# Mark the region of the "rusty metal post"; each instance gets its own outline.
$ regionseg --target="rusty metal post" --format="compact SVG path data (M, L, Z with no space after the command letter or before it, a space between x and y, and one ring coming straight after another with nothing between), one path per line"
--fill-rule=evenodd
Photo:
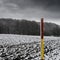
M40 31L41 35L41 60L44 60L44 20L45 19L41 18L41 24L40 28L41 26L40 30L42 31Z

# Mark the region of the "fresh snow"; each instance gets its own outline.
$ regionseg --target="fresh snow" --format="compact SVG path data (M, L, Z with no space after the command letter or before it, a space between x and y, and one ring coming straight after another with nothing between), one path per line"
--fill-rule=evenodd
M41 58L40 59L41 54L40 56L40 52L41 44L40 46L41 42L40 43L41 39L40 36L36 36L26 35L21 35L7 34L0 34L0 60L7 60L5 59L12 60L18 58L21 60L40 60ZM45 46L45 60L60 60L60 37L46 36L44 36Z

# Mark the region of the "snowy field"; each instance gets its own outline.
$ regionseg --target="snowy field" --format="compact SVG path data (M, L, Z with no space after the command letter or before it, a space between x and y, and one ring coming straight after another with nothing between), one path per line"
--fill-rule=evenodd
M35 36L21 35L14 35L8 34L10 35L6 34L0 34L0 60L40 60L40 47L41 49L40 45L41 46L40 41L40 39L41 41L40 36ZM48 37L50 36L46 36L44 37L45 43L45 60L60 60L60 37L54 37L52 36Z

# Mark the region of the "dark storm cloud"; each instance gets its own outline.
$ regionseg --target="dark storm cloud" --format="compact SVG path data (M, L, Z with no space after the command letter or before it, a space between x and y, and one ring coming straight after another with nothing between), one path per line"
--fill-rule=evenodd
M38 5L43 4L41 5L45 5L54 6L52 5L59 6L60 4L60 0L30 0L32 1L36 4Z
M32 7L39 8L41 7L45 10L51 11L49 10L53 11L57 11L55 12L60 11L60 0L5 0L5 3L11 3L15 4L19 7L23 9L28 7L29 8L34 8Z
M57 11L55 12L60 11L60 0L31 0L37 7L41 7L39 6L43 7L43 9L50 11Z

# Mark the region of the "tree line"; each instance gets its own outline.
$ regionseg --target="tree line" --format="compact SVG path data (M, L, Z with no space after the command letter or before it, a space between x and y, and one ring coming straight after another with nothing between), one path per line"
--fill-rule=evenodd
M38 22L25 20L25 19L20 20L12 19L2 19L4 18L0 19L0 34L14 34L27 35L40 35L40 24ZM47 36L52 36L50 35L56 36L60 36L60 28L57 24L56 27L52 28L52 30L48 30L49 27L51 27L51 26L47 27L44 31L44 35Z
M39 26L35 21L29 21L22 19L23 20L18 20L6 19L1 19L0 22L0 34L3 34L1 33L6 34L16 34L29 35L39 35L40 34L39 31L40 31Z

